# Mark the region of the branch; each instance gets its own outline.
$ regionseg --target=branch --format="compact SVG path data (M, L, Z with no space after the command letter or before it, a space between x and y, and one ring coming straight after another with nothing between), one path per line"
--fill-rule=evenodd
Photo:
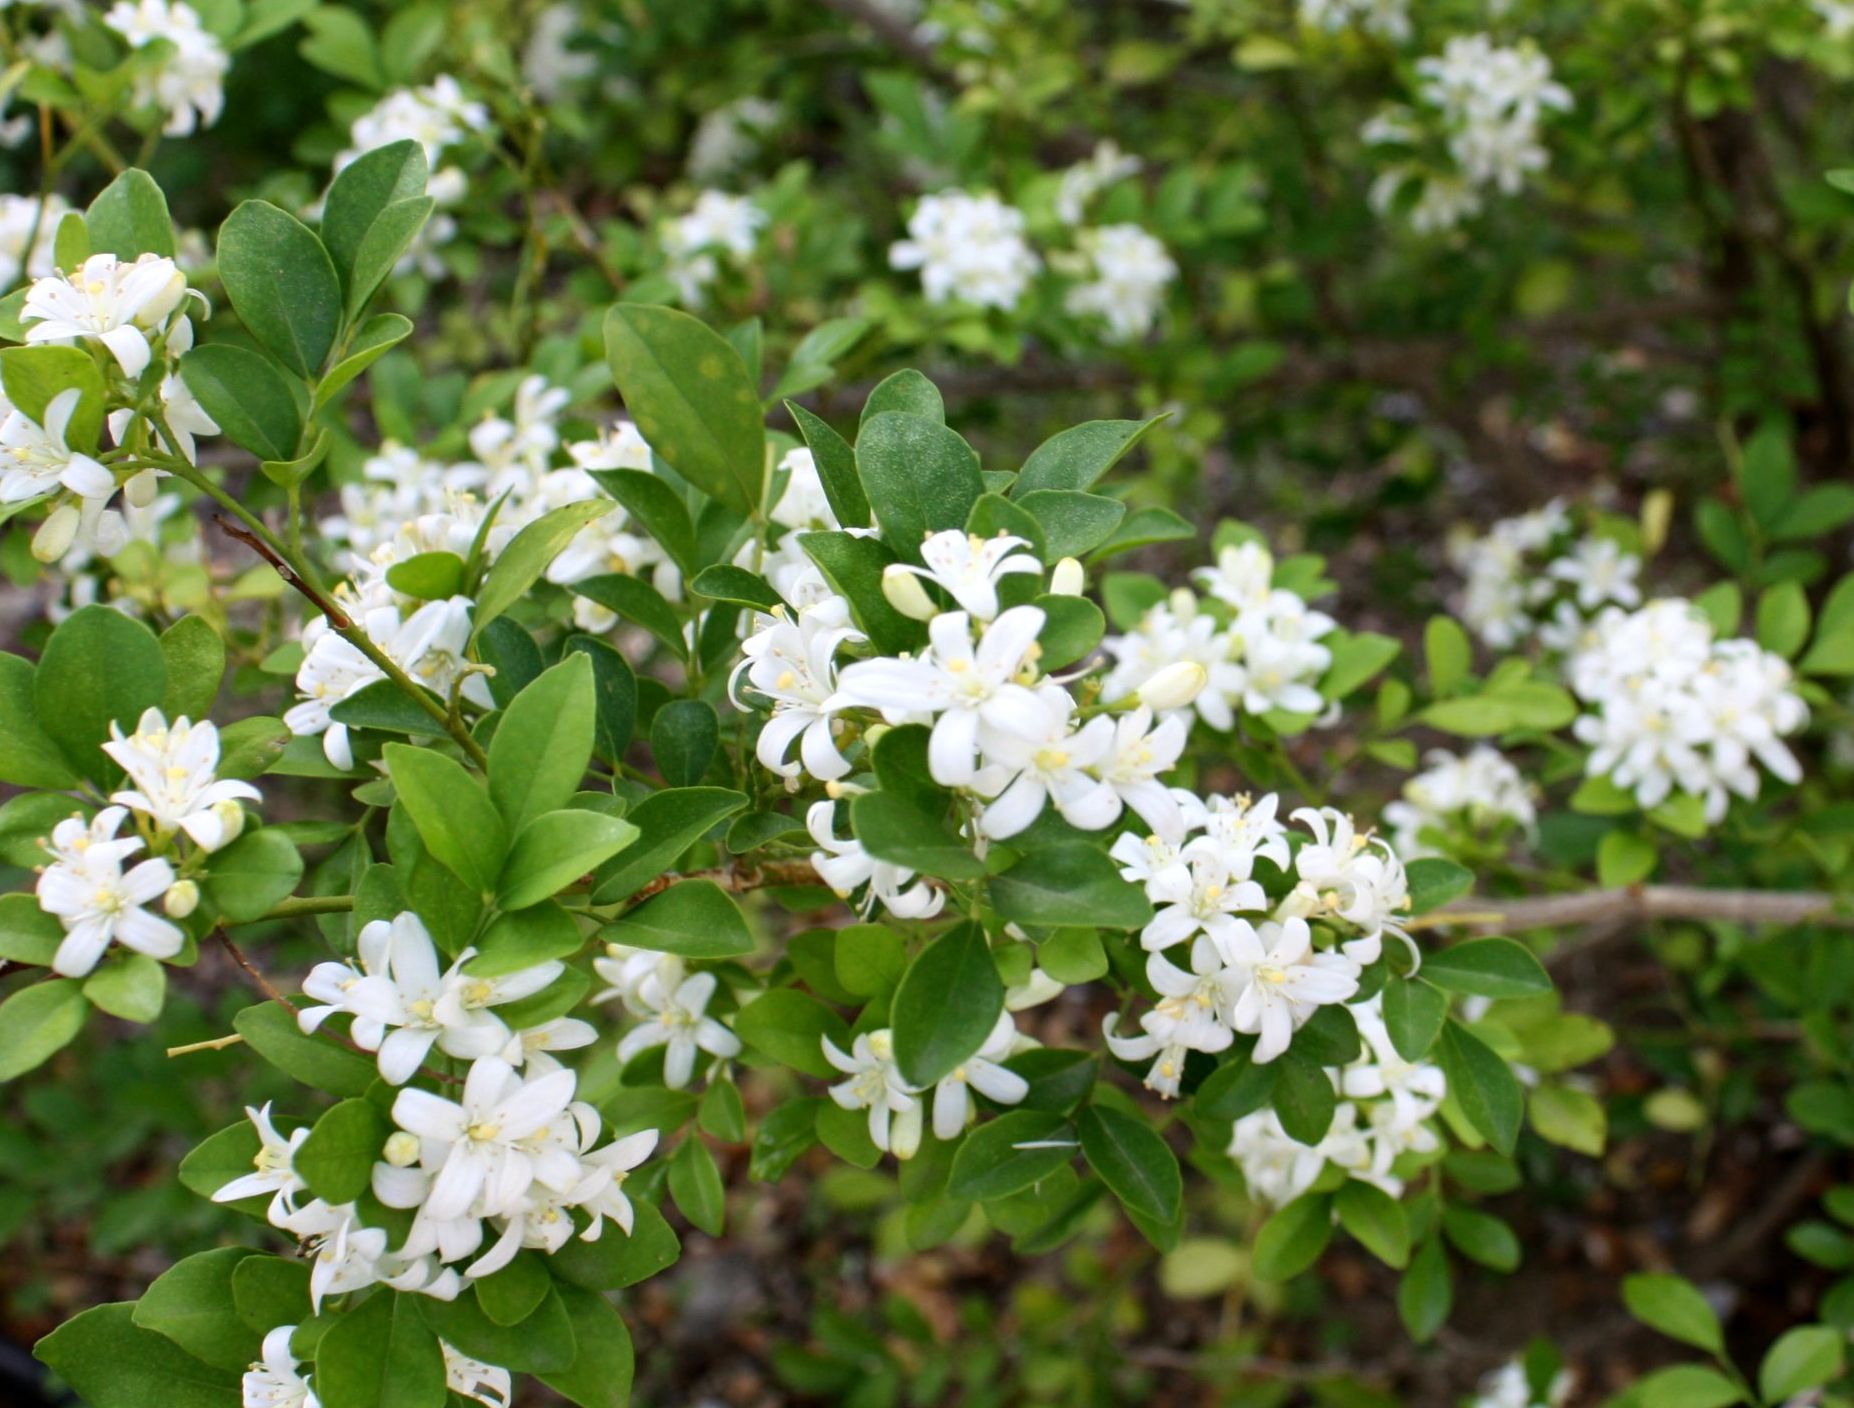
M1660 919L1684 919L1783 925L1814 921L1840 927L1854 927L1854 916L1838 897L1822 892L1785 892L1660 885L1638 885L1586 892L1509 901L1458 901L1418 920L1412 927L1454 927L1515 930L1581 925L1607 921L1648 921Z
M707 880L732 893L743 893L760 888L814 886L824 883L808 861L770 863L747 870L732 867L723 867L683 873L666 873L658 876L621 902L617 907L627 907L642 902L681 882L695 880Z
M353 628L353 622L337 605L309 583L253 532L215 512L214 523L228 536L244 544L266 561L286 583L306 598L324 615L335 630L342 633Z

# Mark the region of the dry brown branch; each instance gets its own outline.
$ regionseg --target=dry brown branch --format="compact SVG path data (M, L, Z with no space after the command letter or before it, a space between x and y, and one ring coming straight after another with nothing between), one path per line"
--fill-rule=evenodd
M1811 921L1854 928L1854 915L1837 897L1821 892L1784 892L1661 885L1641 885L1509 901L1461 900L1417 921L1421 927L1454 927L1518 931L1620 920L1684 919L1785 925Z

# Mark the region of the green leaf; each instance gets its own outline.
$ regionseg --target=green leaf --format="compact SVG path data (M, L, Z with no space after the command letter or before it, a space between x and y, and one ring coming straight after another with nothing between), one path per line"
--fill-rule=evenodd
M991 879L989 893L996 912L1005 922L1052 927L1080 925L1116 929L1139 929L1152 919L1152 907L1140 888L1122 879L1117 866L1098 846L1083 842L1063 842L1034 848L1012 866Z
M422 143L404 139L368 151L355 158L335 176L325 197L320 233L343 287L349 291L349 308L358 307L373 290L362 292L356 281L356 260L371 231L390 207L425 196L430 166Z
M1283 1129L1295 1141L1311 1147L1323 1140L1331 1126L1336 1110L1336 1095L1331 1080L1317 1061L1291 1049L1274 1063L1278 1068L1273 1089L1273 1104Z
M714 564L702 570L688 586L697 595L770 613L787 606L777 592L759 575L730 564Z
M1600 1157L1606 1145L1607 1119L1602 1101L1586 1091L1558 1084L1543 1084L1531 1089L1527 1100L1528 1120L1535 1132L1551 1143L1594 1157Z
M888 411L864 422L855 447L857 470L885 543L892 551L916 561L924 535L933 530L963 528L974 502L985 492L977 455L964 440L941 423L918 416Z
M1551 991L1551 981L1536 957L1522 945L1507 938L1474 939L1430 954L1423 964L1422 976L1444 990L1495 998L1528 997Z
M1410 1253L1410 1234L1407 1215L1402 1205L1378 1186L1349 1178L1340 1188L1335 1199L1335 1208L1344 1229L1387 1265L1400 1269L1407 1265Z
M193 348L182 356L178 367L184 383L229 439L265 461L287 461L295 454L303 432L299 406L275 360L259 352L225 342Z
M174 231L165 196L153 178L144 170L129 168L116 177L96 196L84 215L90 253L111 252L127 263L148 252L168 259L175 255Z
M339 352L339 358L317 384L312 409L319 412L362 373L413 332L414 324L399 313L382 313L369 318Z
M106 957L83 982L83 996L101 1010L124 1020L147 1024L158 1017L164 1004L166 983L165 970L158 961L146 955L130 951L119 950Z
M545 902L495 916L481 937L478 956L470 961L467 971L474 976L489 977L502 975L572 955L582 947L583 940L576 922L562 906Z
M906 970L908 960L901 937L893 930L879 924L866 923L846 926L836 932L833 959L835 977L843 989L857 997L874 997L893 988Z
M509 848L508 829L480 781L456 761L441 753L397 743L388 745L383 753L396 791L428 852L484 896L493 894Z
M1777 1402L1829 1382L1843 1373L1846 1361L1846 1341L1842 1331L1826 1326L1813 1325L1794 1328L1782 1335L1766 1354L1759 1368L1758 1383L1760 1393L1766 1401Z
M691 316L665 307L619 303L608 312L604 329L607 360L628 411L651 448L700 490L745 515L759 509L765 478L765 436L757 390L745 364L729 342Z
M651 723L651 750L659 770L671 787L696 785L706 773L719 745L719 721L713 706L704 700L674 700L660 708Z
M238 1401L240 1375L228 1369L215 1368L185 1352L165 1336L133 1324L134 1305L121 1303L98 1306L80 1313L38 1342L33 1353L91 1408L228 1408Z
M683 879L599 931L599 940L699 959L734 957L752 953L756 944L735 900L711 881Z
M369 227L355 256L346 306L349 318L357 317L380 286L393 271L436 208L436 201L427 195L395 202L386 207Z
M1335 632L1331 642L1332 660L1320 683L1321 694L1329 700L1343 699L1389 665L1401 651L1401 644L1390 637L1371 632L1345 633Z
M1014 497L1023 497L1042 489L1086 491L1136 445L1150 429L1166 417L1162 415L1142 422L1127 420L1106 420L1087 422L1059 432L1030 453L1010 491Z
M73 387L80 392L65 429L66 445L88 453L96 451L103 422L106 396L102 375L95 359L79 347L39 345L0 350L0 382L9 400L33 422L45 426L50 401Z
M392 1128L376 1105L370 1099L350 1097L324 1112L292 1159L292 1168L308 1183L312 1193L334 1205L353 1202L369 1189L372 1169Z
M316 1343L314 1381L317 1397L330 1405L341 1404L353 1408L442 1408L447 1400L445 1364L441 1344L417 1304L426 1297L380 1290L335 1320Z
M471 1357L521 1373L548 1374L569 1370L575 1363L578 1348L562 1297L552 1289L532 1316L513 1326L497 1326L482 1310L473 1296L462 1296L447 1302L424 1296L409 1296L402 1299L415 1302L426 1323L445 1341ZM341 1400L330 1398L330 1408Z
M572 799L591 762L596 711L591 662L584 654L569 654L525 687L505 709L488 750L488 790L497 810L513 832L543 813L563 808Z
M680 1145L668 1164L668 1187L677 1207L691 1223L712 1237L721 1236L725 1215L725 1196L719 1171L709 1150L697 1136L689 1135Z
M632 1234L626 1235L608 1221L597 1241L587 1242L575 1237L548 1259L551 1267L564 1282L593 1291L615 1290L642 1281L675 1263L680 1255L679 1239L652 1203L633 1196L634 1220ZM558 1288L566 1294L565 1283Z
M56 268L63 270L77 270L92 253L85 215L74 210L67 210L57 221L53 242L53 261ZM50 218L49 210L46 218Z
M48 967L66 933L59 919L41 909L34 895L25 892L0 896L0 960ZM71 811L70 798L54 798L60 809L60 819Z
M634 1351L628 1329L615 1308L602 1296L569 1284L557 1284L556 1290L566 1312L579 1351L570 1368L539 1375L544 1384L582 1408L628 1408L634 1374Z
M334 722L383 731L430 737L444 731L444 725L419 705L395 680L379 679L336 703L329 711Z
M260 1056L294 1079L338 1097L362 1096L378 1078L373 1060L336 1043L330 1035L308 1035L301 1031L294 1016L277 1003L266 1001L244 1009L234 1018L233 1027Z
M1471 1124L1503 1154L1513 1152L1523 1109L1523 1092L1516 1077L1503 1059L1457 1021L1446 1022L1440 1042L1440 1062L1447 1077L1449 1089Z
M1382 1011L1393 1047L1406 1061L1415 1062L1425 1057L1440 1034L1448 1013L1448 998L1433 986L1414 978L1391 977L1387 982L1383 994Z
M1658 1370L1637 1381L1632 1391L1640 1408L1722 1408L1745 1401L1741 1392L1733 1382L1717 1370L1699 1364L1681 1364Z
M1400 1281L1397 1294L1399 1315L1412 1338L1420 1343L1430 1340L1447 1320L1453 1303L1452 1277L1447 1257L1439 1238L1432 1237L1421 1245L1413 1255L1408 1269Z
M646 470L615 469L590 471L591 477L625 509L669 555L686 577L693 577L699 569L695 531L687 506L667 481Z
M1144 1120L1107 1107L1092 1105L1081 1110L1076 1124L1083 1152L1091 1166L1130 1213L1162 1225L1171 1223L1179 1213L1182 1197L1182 1180L1176 1158L1164 1140Z
M1254 1271L1259 1278L1272 1281L1288 1280L1311 1267L1319 1258L1330 1241L1333 1227L1333 1200L1328 1194L1311 1194L1302 1196L1274 1213L1257 1233L1254 1251Z
M1444 1209L1442 1223L1444 1232L1450 1242L1468 1258L1495 1271L1509 1272L1517 1268L1522 1256L1517 1236L1506 1222L1495 1216L1472 1208L1456 1206Z
M940 392L928 377L916 369L907 368L895 372L883 379L870 393L860 413L859 426L865 426L878 415L891 412L911 414L944 424L945 416L944 402Z
M825 421L789 400L784 403L812 454L826 498L839 525L844 528L868 527L871 521L870 507L857 471L854 451L850 444Z
M1473 884L1473 873L1452 861L1435 857L1425 857L1410 862L1406 870L1411 914L1418 915L1428 913L1468 893Z
M479 590L473 618L473 633L479 636L484 628L523 597L557 557L585 526L610 511L612 504L599 498L571 502L551 511L523 527L496 558Z
M582 653L591 661L595 708L594 752L600 757L615 764L620 760L632 737L639 708L637 679L622 653L606 642L588 635L578 634L566 638L565 653Z
M1075 596L1043 595L1035 598L1034 605L1045 613L1045 624L1038 637L1038 644L1043 653L1039 665L1053 671L1071 665L1093 652L1099 644L1105 631L1105 618L1099 607L1085 597Z
M774 988L749 1003L736 1014L732 1027L741 1040L774 1060L803 1073L825 1079L837 1079L840 1075L824 1055L820 1039L827 1037L841 1050L848 1051L851 1041L847 1027L834 1011L809 995L791 988Z
M516 911L541 901L588 875L639 837L639 827L630 821L588 810L566 809L544 813L527 823L518 833L503 866L496 898L500 908Z
M547 1296L552 1281L542 1257L534 1251L524 1249L503 1269L475 1282L475 1292L479 1307L490 1320L500 1326L515 1326L533 1313Z
M1610 830L1604 837L1598 848L1598 882L1606 887L1621 887L1635 884L1645 879L1654 871L1659 859L1658 849L1652 841L1638 834L1622 830Z
M850 805L851 826L856 838L872 856L922 873L952 879L973 879L983 874L983 863L974 856L970 843L957 836L937 817L927 815L908 799L894 792L880 791L854 796Z
M1017 502L1034 517L1042 530L1045 561L1052 562L1066 556L1080 557L1096 548L1110 536L1125 516L1126 506L1121 501L1100 495L1060 490L1038 490L1023 495Z
M419 553L392 564L387 571L387 582L396 592L422 600L444 600L463 591L468 567L462 557L450 551L431 551Z
M303 861L296 847L277 829L268 827L249 831L210 857L210 871L203 890L222 916L233 922L245 922L259 918L294 891L303 874Z
M1786 658L1794 658L1808 639L1811 621L1810 607L1803 587L1794 581L1780 583L1765 590L1758 599L1756 615L1756 639L1763 648Z
M727 789L704 787L671 789L649 795L633 806L627 817L639 828L639 837L600 869L594 900L601 904L626 899L669 867L688 847L747 803L746 795Z
M310 1294L310 1268L301 1261L274 1256L255 1254L242 1257L232 1266L231 1287L235 1309L246 1327L261 1336L280 1325L301 1323L312 1314Z
M845 532L812 532L799 534L799 543L834 589L849 601L856 624L868 634L874 647L887 654L917 648L925 636L922 626L896 611L881 591L884 569L898 559L872 537L857 537Z
M34 666L19 656L0 653L0 781L31 788L68 789L78 780L56 741L40 726L34 707Z
M88 1007L78 981L61 978L29 985L0 1002L0 1081L7 1081L37 1067L71 1041L82 1027Z
M1627 1276L1622 1283L1622 1296L1629 1313L1644 1324L1664 1335L1716 1355L1724 1354L1723 1331L1716 1314L1701 1292L1689 1281L1676 1275L1642 1273Z
M686 659L688 650L681 622L674 610L657 590L641 578L621 573L608 573L567 584L567 590L616 614L621 620L640 626L676 655Z
M947 1191L954 1199L980 1201L1009 1197L1031 1187L1071 1162L1080 1147L1074 1130L1060 1113L1032 1110L1012 1110L976 1127L960 1144L954 1156Z
M1449 616L1431 617L1426 626L1424 638L1426 668L1431 693L1438 698L1456 691L1468 678L1472 656L1471 645L1463 628Z
M133 1309L132 1322L136 1327L162 1335L199 1360L217 1368L241 1373L255 1359L260 1337L239 1317L233 1297L232 1279L236 1266L256 1253L245 1247L228 1247L198 1253L176 1263L153 1282Z
M223 637L203 616L187 615L175 622L159 638L166 669L166 683L161 708L170 723L183 715L196 723L208 718L224 673L226 654Z
M144 709L160 706L166 688L166 666L160 645L149 628L108 607L93 604L74 613L59 625L48 641L33 679L34 708L41 727L60 747L71 766L84 776L103 781L121 775L115 763L102 753L99 745L110 737L110 722L119 721L125 733L133 731Z
M1004 990L983 927L969 920L952 928L923 949L910 965L896 990L890 1013L896 1062L904 1077L915 1086L931 1086L979 1050L1003 1011Z
M339 278L326 250L317 236L291 214L265 201L247 200L237 207L218 230L216 269L237 314L248 331L299 377L313 380L332 346L343 316Z

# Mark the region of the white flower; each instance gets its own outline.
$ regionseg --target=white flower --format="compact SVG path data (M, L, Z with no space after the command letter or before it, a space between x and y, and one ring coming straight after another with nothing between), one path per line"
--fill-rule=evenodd
M1253 1058L1258 1064L1272 1061L1286 1050L1294 1032L1311 1017L1318 1006L1345 1001L1357 991L1360 964L1340 954L1314 952L1310 928L1304 919L1290 918L1254 926L1237 920L1224 952L1236 963L1247 969L1250 979L1228 1014L1233 1029L1259 1036Z
M973 195L955 190L922 197L908 223L908 239L892 244L889 253L890 266L903 270L920 268L924 295L931 304L953 299L1007 311L1016 306L1041 264L1024 239L1024 216L991 194Z
M599 65L597 55L573 47L572 41L580 34L580 16L577 6L563 1L546 6L534 17L522 59L522 76L544 102L558 102L577 85L596 75Z
M108 499L117 487L115 476L94 458L68 445L67 434L70 422L83 393L74 386L58 393L46 404L43 427L17 408L8 412L0 425L0 502L17 502L55 491L61 486L84 498Z
M1101 190L1139 172L1143 165L1139 157L1122 152L1116 143L1109 138L1098 142L1089 157L1063 170L1054 203L1056 215L1064 223L1072 226L1080 223L1087 205Z
M158 40L172 46L164 58L151 66L141 66L136 75L134 101L137 106L157 106L168 114L163 131L168 135L190 135L197 127L215 124L223 108L223 80L231 60L218 38L204 28L195 9L179 0L119 0L102 18L136 50Z
M1038 607L1011 607L985 628L975 649L969 616L962 612L943 613L928 624L930 649L918 659L881 658L853 663L841 671L835 704L878 708L895 723L923 714L936 715L929 743L929 769L942 786L966 786L974 780L981 723L1001 733L1033 737L1046 727L1046 706L1019 678L1033 657L1046 616Z
M401 1089L391 1110L396 1125L422 1140L421 1164L434 1175L423 1211L438 1222L468 1215L490 1217L513 1210L545 1168L551 1151L534 1147L552 1122L563 1118L577 1083L571 1071L559 1070L525 1079L497 1057L487 1056L472 1063L459 1102L415 1088Z
M828 1088L834 1103L846 1110L867 1109L870 1139L880 1149L904 1161L918 1152L922 1129L922 1104L901 1075L894 1059L892 1033L886 1028L856 1036L851 1053L846 1054L827 1037L820 1038L826 1059L849 1078Z
M1140 1017L1141 1036L1127 1038L1117 1034L1118 1013L1110 1014L1103 1024L1103 1035L1113 1055L1122 1060L1137 1061L1156 1058L1143 1083L1166 1099L1177 1096L1188 1051L1215 1053L1229 1048L1235 1036L1224 1016L1239 993L1245 975L1224 963L1221 950L1213 942L1193 945L1190 972L1180 969L1156 951L1147 958L1147 977L1160 996L1158 1003Z
M1641 594L1635 580L1641 565L1639 557L1625 552L1612 540L1587 536L1577 543L1569 554L1554 561L1549 569L1551 576L1574 586L1577 606L1586 614L1612 602L1628 608L1640 604Z
M590 1023L570 1017L558 1017L539 1026L522 1029L514 1033L499 1055L513 1067L525 1067L531 1073L539 1073L562 1068L552 1052L579 1049L595 1044L599 1033Z
M1210 849L1187 850L1176 862L1156 871L1146 883L1146 894L1156 907L1155 917L1142 929L1141 944L1148 952L1160 952L1203 932L1214 938L1232 933L1237 912L1260 912L1268 903L1261 886L1252 880L1236 876L1225 856Z
M1176 841L1184 835L1184 819L1178 800L1159 778L1176 766L1189 736L1183 719L1175 715L1154 723L1152 710L1143 705L1114 719L1112 738L1105 753L1093 767L1116 800L1108 824L1117 819L1121 803L1139 815L1158 836Z
M292 1324L274 1328L266 1334L261 1346L260 1360L252 1364L241 1380L242 1408L320 1408L320 1402L306 1379L298 1371L299 1362L291 1351L291 1339L297 1327Z
M1178 268L1160 241L1133 224L1118 224L1082 232L1078 244L1094 275L1092 281L1072 286L1065 296L1065 307L1071 314L1101 317L1106 321L1111 342L1132 342L1149 334L1163 305L1166 288L1177 278Z
M1001 1012L993 1028L976 1052L941 1079L934 1087L933 1126L935 1137L946 1142L957 1138L968 1122L971 1113L968 1086L997 1103L1012 1106L1024 1100L1030 1088L1026 1079L998 1064L1012 1055L1020 1039L1009 1012Z
M750 258L768 216L748 199L715 190L702 191L689 214L664 223L659 236L669 263L668 274L676 283L684 303L699 303L705 288L719 276L718 255L740 263Z
M434 171L446 150L490 128L489 110L483 103L468 99L455 79L443 74L428 85L393 90L351 124L349 148L336 157L333 168L338 172L364 152L402 140L419 141Z
M20 315L28 344L72 341L94 337L107 347L127 377L139 377L151 358L149 332L160 327L182 303L188 291L185 278L173 260L145 253L132 263L123 263L112 253L90 255L74 276L58 272L37 280L30 286Z
M56 193L49 194L42 207L37 196L0 193L0 284L10 288L16 285L23 275L35 279L49 275L55 267L55 243L57 229L70 205Z
M111 722L111 740L101 747L123 768L132 787L112 794L111 800L147 816L161 834L182 831L205 851L214 851L236 838L243 823L239 800L261 801L261 793L250 783L214 776L221 756L217 728L207 720L194 725L183 715L170 726L160 709L151 707L142 714L134 733L124 738L117 723Z
M784 486L770 512L771 521L789 529L835 530L840 527L824 489L821 476L811 450L801 446L787 452L779 461L776 471L785 475Z
M1311 831L1313 839L1298 850L1293 858L1301 884L1298 894L1312 905L1302 912L1317 916L1336 915L1360 929L1361 937L1346 942L1345 953L1363 965L1378 958L1381 934L1388 932L1409 945L1413 958L1416 950L1395 917L1409 908L1407 879L1400 859L1382 839L1357 833L1353 818L1332 808L1300 808L1291 815Z
M1463 756L1437 749L1426 755L1427 768L1405 782L1401 798L1385 806L1382 817L1393 829L1393 849L1404 859L1437 854L1428 836L1447 835L1452 825L1464 823L1471 832L1483 832L1508 822L1529 833L1537 821L1532 789L1519 770L1493 747L1482 744Z
M444 1358L447 1388L465 1398L489 1408L508 1408L512 1401L512 1377L509 1370L469 1358L441 1339L440 1345Z
M1533 1394L1524 1364L1518 1361L1510 1361L1483 1377L1468 1408L1562 1408L1570 1399L1575 1383L1569 1371L1560 1369L1553 1376L1542 1399Z
M848 898L856 889L868 884L869 892L861 910L866 913L878 900L891 915L904 919L926 919L937 915L944 906L945 894L907 868L872 857L854 837L838 838L834 831L835 802L826 798L815 803L807 811L806 826L815 843L822 848L809 858L819 877L841 898Z
M670 1089L680 1089L690 1081L699 1050L725 1060L740 1052L740 1040L718 1020L705 1014L717 986L715 974L703 972L685 976L682 960L668 955L634 990L623 997L625 1007L644 1021L621 1038L618 1047L619 1060L626 1063L650 1047L665 1046L664 1081Z
M254 1172L236 1178L214 1191L212 1201L223 1203L271 1193L272 1198L267 1215L274 1226L295 1211L295 1195L308 1190L308 1185L293 1169L293 1157L309 1135L310 1127L305 1125L295 1129L287 1139L279 1134L270 1117L271 1106L268 1102L261 1108L246 1107L246 1114L259 1136L260 1148L253 1161Z
M1123 806L1117 791L1093 773L1114 744L1115 724L1108 716L1097 716L1078 729L1072 724L1074 701L1061 686L1049 684L1035 692L1044 712L1040 728L1030 735L981 724L979 740L987 791L997 792L980 817L979 827L988 836L1001 840L1021 833L1035 821L1047 803L1053 803L1066 821L1081 830L1099 830L1113 823ZM1001 789L993 784L1010 779Z
M144 860L125 873L121 859L142 845L139 839L116 840L116 831L127 814L120 806L105 809L88 828L79 820L67 820L54 829L52 847L70 857L43 869L36 888L40 908L60 919L67 931L49 966L63 977L88 976L112 941L156 959L172 958L181 951L185 937L180 927L142 908L162 897L175 881L175 872L165 859Z
M1299 15L1303 24L1331 31L1338 31L1352 25L1393 42L1404 42L1414 32L1409 15L1409 0L1299 0Z
M837 689L836 652L841 645L867 639L852 627L833 624L826 615L802 611L795 621L782 614L758 618L765 624L743 643L741 659L730 681L730 695L740 704L739 685L743 675L753 689L773 702L773 714L760 731L755 753L763 767L783 777L797 777L801 769L822 782L845 778L852 769L835 744L835 716L842 707L834 698ZM789 763L785 760L795 739L800 745L800 760Z
M1236 1121L1228 1151L1241 1168L1251 1197L1267 1206L1280 1207L1295 1200L1311 1187L1328 1161L1350 1170L1362 1167L1369 1162L1369 1143L1358 1125L1358 1108L1342 1101L1326 1134L1314 1147L1299 1143L1287 1134L1273 1108L1259 1110Z
M1035 556L1014 550L1029 547L1028 541L1001 533L987 539L955 529L929 533L920 545L924 568L900 563L894 569L937 584L953 598L959 610L982 622L992 622L1000 610L998 587L1003 576L1022 573L1040 574L1043 566Z

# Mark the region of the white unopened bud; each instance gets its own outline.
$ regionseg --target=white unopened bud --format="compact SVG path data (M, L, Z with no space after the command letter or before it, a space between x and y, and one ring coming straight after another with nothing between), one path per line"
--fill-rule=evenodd
M407 1168L418 1160L421 1146L418 1137L404 1130L395 1132L386 1139L383 1149L383 1159L394 1168Z
M1136 690L1137 701L1159 713L1186 707L1196 699L1208 683L1208 672L1202 664L1194 661L1177 661L1159 671Z
M124 486L124 497L131 506L138 508L145 508L153 503L158 494L159 480L159 472L152 468L146 468L130 477Z
M1085 575L1083 567L1076 558L1069 556L1061 559L1052 571L1049 589L1050 595L1079 596L1085 587Z
M245 823L245 811L237 800L227 799L214 804L211 811L221 824L222 833L217 845L210 848L215 850L228 845L241 834Z
M939 609L929 596L917 577L901 564L892 564L884 569L882 584L883 594L890 604L903 615L919 621L931 620L939 614Z
M80 512L74 505L64 504L54 509L39 527L31 542L31 551L34 558L43 563L51 563L62 559L72 546L80 525Z
M1180 586L1170 593L1168 604L1173 613L1181 619L1187 619L1195 616L1197 608L1197 598L1190 588Z
M170 886L165 893L163 904L164 911L171 918L184 919L194 912L199 903L200 891L196 882L182 879Z
M1278 904L1273 917L1278 921L1284 922L1291 919L1309 917L1319 906L1318 892L1305 881L1299 883Z

